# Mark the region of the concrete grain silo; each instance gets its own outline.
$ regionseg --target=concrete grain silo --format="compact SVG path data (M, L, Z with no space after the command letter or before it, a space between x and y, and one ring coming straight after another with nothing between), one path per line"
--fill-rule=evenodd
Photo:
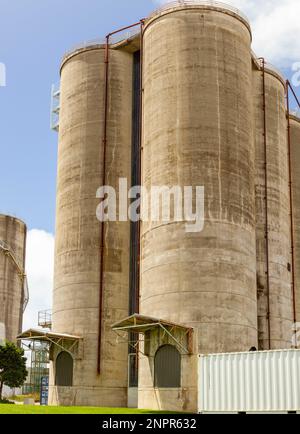
M296 319L297 323L300 323L300 234L299 230L300 226L300 118L292 115L290 117L290 127L291 149L291 159L292 165L291 169L292 177L293 204L294 226L294 242L295 264L295 275L296 309Z
M259 69L255 68L253 74L254 111L255 115L256 175L256 226L257 248L257 279L258 301L258 324L259 350L280 349L287 349L291 347L291 343L293 316L291 239L291 231L289 183L287 125L285 99L285 81L281 74L266 64L262 64Z
M27 300L27 295L25 289L26 279L24 270L25 266L26 236L27 231L26 226L21 220L7 215L0 215L0 327L1 331L0 340L5 339L15 343L17 335L22 331L23 310Z
M107 100L107 121L105 126L105 50L103 45L93 45L75 51L65 57L61 69L61 85L58 163L55 269L53 307L53 333L78 336L79 340L76 351L65 340L65 352L59 344L51 348L50 404L69 405L117 406L122 407L127 406L127 378L128 346L126 342L116 345L116 338L110 326L116 321L128 315L129 297L128 291L129 277L130 222L110 222L104 224L103 239L100 221L95 216L100 200L96 195L97 190L103 186L103 174L105 166L105 184L118 189L119 178L130 178L131 172L132 81L133 55L125 51L109 49L109 71ZM105 134L107 139L104 165L104 139Z
M149 189L153 186L203 186L205 190L205 223L203 232L192 233L186 232L186 222L143 222L141 237L142 264L141 277L141 314L194 328L193 354L204 353L247 351L253 346L257 347L256 261L255 230L255 189L252 95L251 30L247 20L233 8L197 3L190 5L179 2L154 14L146 23L144 31L143 96L143 143L142 170L143 186ZM195 410L197 402L196 361L194 357L183 352L182 346L177 345L182 361L181 376L176 387L157 381L154 367L161 349L177 360L178 356L168 345L172 342L165 332L154 331L146 336L151 339L147 357L142 357L140 365L139 406L143 408L166 408L176 410ZM177 342L183 344L185 337L178 331Z

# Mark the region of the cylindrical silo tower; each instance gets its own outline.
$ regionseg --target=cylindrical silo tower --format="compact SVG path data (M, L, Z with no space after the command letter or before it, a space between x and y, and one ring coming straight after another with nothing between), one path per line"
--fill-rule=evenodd
M295 265L295 285L296 307L296 319L297 323L300 323L300 230L299 232L300 224L300 118L292 115L290 117L290 127L291 149L291 159L292 165L291 169L292 179L293 205L294 228L296 229L294 232L294 243ZM299 326L298 324L297 331L299 335ZM300 342L297 347L300 348Z
M185 219L181 222L150 221L142 223L141 244L141 314L178 323L194 328L195 341L193 354L223 352L246 351L257 345L256 261L255 234L255 189L252 94L251 31L247 20L233 8L218 5L177 2L168 8L157 12L147 21L144 32L143 92L143 143L142 172L143 186L149 190L152 186L189 187L204 187L204 206L205 214L204 229L200 232L188 232ZM197 402L196 380L197 374L193 357L182 354L181 386L159 389L154 387L156 355L166 342L162 335L150 349L149 358L142 357L140 370L139 407L195 410Z
M255 124L256 164L256 218L258 318L259 349L263 350L276 349L287 349L291 347L291 343L293 316L291 240L291 229L289 184L287 125L285 99L285 79L265 62L258 70L254 68L253 75L254 110Z
M24 294L25 275L24 271L25 267L26 235L27 231L25 223L18 219L7 215L0 215L0 329L2 330L0 339L5 339L12 342L16 342L16 338L22 330L23 309L25 301Z
M61 84L58 165L55 269L53 308L53 331L83 338L80 350L73 354L67 354L58 347L53 351L50 384L50 403L62 405L127 406L127 369L128 347L126 341L116 346L116 337L110 327L113 323L128 315L129 297L128 292L129 274L130 222L109 222L104 224L104 238L102 239L101 223L95 214L101 200L96 198L97 189L103 186L104 157L104 137L106 128L105 184L118 190L119 178L131 178L132 75L133 55L121 50L109 49L109 71L107 89L105 83L105 46L95 45L74 51L64 59L61 70ZM105 108L107 106L107 121L105 126ZM98 354L101 334L100 361ZM103 259L103 268L101 277L101 263ZM99 335L99 322L102 326Z

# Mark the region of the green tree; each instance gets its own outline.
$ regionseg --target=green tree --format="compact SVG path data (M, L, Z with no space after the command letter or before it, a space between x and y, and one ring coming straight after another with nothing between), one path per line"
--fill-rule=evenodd
M24 350L12 343L6 341L5 345L0 345L0 400L2 399L3 387L5 385L11 388L21 387L24 383L27 377L26 363L26 359L24 356Z

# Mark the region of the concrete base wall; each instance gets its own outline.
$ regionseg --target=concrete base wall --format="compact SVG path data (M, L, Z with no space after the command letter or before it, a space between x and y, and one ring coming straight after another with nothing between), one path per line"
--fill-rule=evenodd
M71 387L64 387L50 386L49 391L49 406L80 406L103 407L127 407L127 388L105 388Z
M193 388L167 389L158 389L150 388L148 389L139 389L139 409L146 409L151 408L152 410L163 411L177 411L197 413L197 388Z
M148 335L146 344L141 345L141 351L148 355L140 355L139 364L139 377L138 408L143 409L195 412L197 411L198 370L198 359L197 355L184 353L183 348L187 348L187 336L184 330L173 330L172 334L174 339L168 335L161 329L156 329ZM156 352L162 345L175 345L181 355L181 388L158 388L154 387L154 365ZM196 348L198 338L196 332L193 337L193 347Z
M138 406L138 389L136 386L135 388L131 387L129 388L128 389L128 396L127 407L130 408L137 408Z

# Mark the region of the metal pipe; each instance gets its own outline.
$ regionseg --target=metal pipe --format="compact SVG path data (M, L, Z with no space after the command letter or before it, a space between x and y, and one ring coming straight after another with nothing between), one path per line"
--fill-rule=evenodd
M29 300L29 294L27 294L27 290L26 286L27 284L27 280L25 268L26 264L26 254L27 234L27 228L26 228L24 236L23 245L23 259L22 257L23 262L22 267L24 271L23 275L22 290L22 299L21 303L22 303L20 315L20 319L19 328L20 332L22 331L23 323L23 314L28 304Z
M109 79L109 49L110 37L116 34L139 25L140 25L142 20L137 23L124 27L110 33L106 36L105 53L105 68L104 91L104 121L103 144L103 152L102 159L103 163L103 167L102 186L106 185L106 164L107 142L107 129L108 111L108 107ZM97 363L97 372L99 376L101 373L101 359L102 337L103 302L104 286L104 254L105 244L104 239L105 229L104 218L102 218L100 231L101 235L100 268L99 293L99 310L98 333L98 340Z
M108 37L110 40L110 37L121 32L132 28L140 25L143 20L144 23L145 19L141 19L141 20L135 23L125 27L119 29L108 34L106 38Z
M268 339L269 349L270 351L272 346L271 341L271 318L270 295L270 262L269 239L269 227L268 204L268 160L267 137L267 126L266 103L266 96L265 63L266 63L264 58L259 58L262 62L263 88L263 101L264 123L264 148L265 170L265 219L265 232L266 254L266 264L267 286L267 310L268 332Z
M102 328L103 306L103 291L104 283L103 279L104 273L104 252L105 244L104 240L105 230L104 218L102 218L100 230L101 243L100 254L100 274L99 301L99 310L98 333L98 340L97 363L97 372L99 376L101 372L101 358L102 336ZM102 145L103 147L103 153L102 158L103 164L102 183L103 187L106 183L106 161L107 139L107 128L108 106L108 98L109 76L109 43L110 35L106 35L105 56L105 72L104 87L105 91L104 102L104 129Z
M140 160L139 169L139 181L141 187L142 181L142 161L143 143L142 145L143 137L143 32L144 24L145 20L144 19L140 21L140 72L140 123L139 156L139 162ZM138 283L136 297L136 313L140 313L140 297L141 275L141 218L141 214L138 223L138 267L137 265L138 271ZM142 197L141 199L140 210L140 215L142 210Z
M140 124L139 135L140 133L139 142L139 179L140 187L142 184L142 156L143 144L142 146L143 138L143 34L145 19L140 20L140 113L139 118ZM141 201L140 206L140 218L138 221L138 253L137 270L138 276L137 280L136 297L136 313L140 313L140 298L141 276L141 223L142 201L142 195L140 198ZM138 374L139 368L139 358L140 346L139 341L137 341L136 350L136 371Z
M289 178L289 183L290 205L290 213L291 225L290 223L291 231L291 245L292 267L292 286L293 308L293 314L294 326L297 322L296 295L295 280L295 262L294 239L294 223L293 202L293 198L292 167L291 144L291 140L290 111L289 88L292 88L288 80L286 86L287 113L287 124L288 146L288 156ZM297 349L297 335L296 337L295 343ZM297 330L295 326L295 334L297 334Z
M289 81L288 79L287 82L288 89L289 87L300 109L300 102L290 82Z

